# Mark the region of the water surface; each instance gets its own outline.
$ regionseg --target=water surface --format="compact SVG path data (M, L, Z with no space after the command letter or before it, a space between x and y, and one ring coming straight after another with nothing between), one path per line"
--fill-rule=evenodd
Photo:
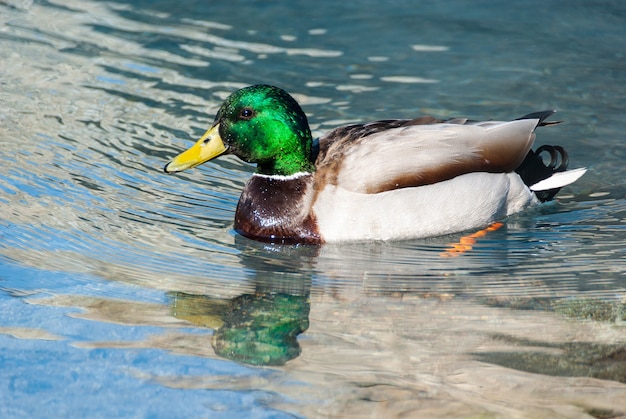
M355 416L378 417L615 417L626 414L626 186L624 105L626 101L626 8L620 1L435 2L252 2L52 1L0 0L0 308L0 417L118 417L291 417ZM258 82L280 85L301 102L317 135L342 123L429 114L440 117L464 116L477 119L512 119L536 110L556 108L564 124L538 131L538 143L563 144L570 152L571 166L591 169L580 181L562 191L557 201L509 218L503 227L479 239L469 252L446 258L446 250L462 235L392 243L366 243L320 247L266 245L235 235L231 224L239 194L254 168L230 156L173 177L162 173L163 165L205 131L223 99L235 89Z

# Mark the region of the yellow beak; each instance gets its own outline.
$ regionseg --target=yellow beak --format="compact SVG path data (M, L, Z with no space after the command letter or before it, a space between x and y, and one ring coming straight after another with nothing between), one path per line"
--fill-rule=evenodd
M192 168L208 161L226 152L228 148L223 142L219 133L219 124L217 124L210 129L190 148L177 156L165 166L164 171L167 173L173 173L183 171L187 169Z

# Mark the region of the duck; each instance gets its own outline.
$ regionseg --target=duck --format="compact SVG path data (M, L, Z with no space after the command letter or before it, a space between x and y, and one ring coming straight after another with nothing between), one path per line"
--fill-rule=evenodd
M546 121L555 111L534 112L511 121L477 121L464 118L442 119L426 116L409 119L392 119L340 126L314 140L306 115L296 100L282 88L269 85L252 85L233 92L222 104L212 125L193 146L175 157L165 165L164 171L170 174L190 169L222 155L233 154L245 162L256 164L256 169L242 191L234 216L234 230L247 238L270 243L322 245L326 243L415 239L447 235L483 228L535 205L552 200L561 188L575 182L586 172L586 168L567 170L569 159L564 147L548 145L532 150L536 128L560 123Z

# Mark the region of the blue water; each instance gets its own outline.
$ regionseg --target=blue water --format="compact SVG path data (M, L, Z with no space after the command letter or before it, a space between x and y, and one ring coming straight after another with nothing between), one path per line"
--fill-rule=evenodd
M626 184L624 107L626 103L626 5L620 1L333 2L65 1L0 0L0 313L0 417L396 417L616 417L626 414ZM250 83L276 84L291 92L303 106L316 136L342 123L421 115L483 119L512 119L536 110L555 108L564 124L539 130L537 143L562 144L570 151L570 166L590 168L581 180L561 192L557 201L510 218L502 228L478 240L471 251L457 257L441 257L459 236L390 243L364 243L321 247L265 245L235 235L231 225L239 195L253 168L231 156L175 176L163 175L162 165L204 133L226 95Z

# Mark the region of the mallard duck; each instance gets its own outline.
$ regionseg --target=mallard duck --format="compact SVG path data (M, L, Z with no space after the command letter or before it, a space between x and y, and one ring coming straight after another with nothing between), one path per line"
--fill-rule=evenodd
M393 240L438 236L481 228L543 201L551 200L560 188L575 181L586 172L584 168L567 171L568 157L562 146L544 146L536 151L531 150L536 127L556 124L545 120L555 111L535 112L512 121L493 121L481 122L464 119L439 120L431 117L422 117L411 120L387 120L338 127L314 141L304 112L294 98L282 89L267 85L254 85L235 92L228 97L219 109L212 127L189 149L176 157L165 166L165 172L174 173L194 167L223 154L234 154L244 161L257 164L257 170L246 184L235 212L234 229L245 237L268 242L317 244L346 241ZM541 153L549 155L549 164L544 164Z

